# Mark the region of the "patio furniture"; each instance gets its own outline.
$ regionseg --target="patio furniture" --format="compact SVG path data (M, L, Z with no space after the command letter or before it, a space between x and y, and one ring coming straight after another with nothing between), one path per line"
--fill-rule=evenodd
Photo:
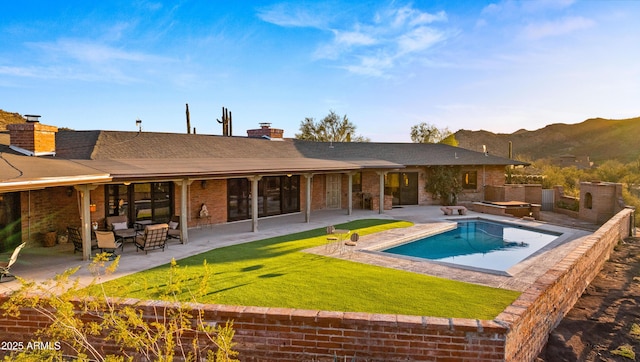
M327 244L325 244L325 251L329 251L330 246L333 243L338 241L338 236L334 234L335 229L336 228L332 225L326 227L327 239Z
M76 251L78 251L82 252L83 248L83 243L80 228L78 227L74 227L71 226L67 227L68 236L68 240L72 242L74 246L74 255ZM92 243L91 248L92 250L97 248L97 246L92 239Z
M457 211L459 215L466 215L468 209L464 206L444 206L440 208L444 215L453 215L453 211Z
M144 250L147 254L148 250L161 249L164 251L166 244L168 233L169 228L168 224L157 224L146 226L143 234L136 237L135 240L136 251Z
M326 244L325 249L331 252L335 251L340 248L341 244L344 239L350 232L350 230L344 229L337 229L333 226L327 226L327 232L328 236L327 239L328 243Z
M178 216L173 216L170 220L168 224L169 227L168 232L168 238L181 240L180 241L182 242L181 238L180 221L180 217Z
M25 242L16 247L13 252L9 260L7 261L0 262L0 282L2 282L2 279L6 277L15 277L11 274L10 273L10 269L13 264L17 261L17 258L19 254L22 249L26 244L26 242Z
M350 235L350 240L347 241L346 240L345 245L350 246L357 246L357 243L359 239L359 235L358 233L354 233Z
M356 231L356 233L351 234L350 239L344 242L344 245L342 251L346 250L348 252L349 258L350 258L356 246L359 239L359 235Z
M110 254L110 261L115 257L115 250L119 248L123 251L124 243L123 245L122 239L116 240L114 232L110 231L95 231L95 235L97 240L97 248L102 252L106 252Z
M68 234L68 240L72 242L74 246L74 255L76 251L78 251L82 252L83 248L82 237L79 228L73 227L69 227L67 228Z
M129 239L134 240L137 234L135 228L130 228L128 225L128 219L126 215L120 215L116 216L110 216L106 218L106 222L107 230L114 232L115 236L123 240Z

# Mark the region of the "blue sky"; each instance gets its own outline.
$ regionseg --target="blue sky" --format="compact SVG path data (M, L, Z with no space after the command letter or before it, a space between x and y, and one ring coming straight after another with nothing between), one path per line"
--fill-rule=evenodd
M378 142L408 142L411 125L425 122L454 131L461 129L510 133L520 129L534 130L552 123L577 123L592 117L621 119L640 115L640 1L573 1L569 0L507 1L320 1L22 1L0 1L0 110L41 115L42 123L77 129L137 130L134 120L141 119L144 131L186 132L185 103L189 103L191 122L197 133L221 134L221 107L227 107L233 114L233 135L243 135L263 121L285 130L285 137L293 137L306 116L320 120L332 110L349 118L357 127L357 133Z

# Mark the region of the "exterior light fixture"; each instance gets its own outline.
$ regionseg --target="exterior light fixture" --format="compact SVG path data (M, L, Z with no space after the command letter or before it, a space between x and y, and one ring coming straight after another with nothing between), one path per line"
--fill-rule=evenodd
M73 193L73 189L74 190L72 186L68 186L70 187L67 187L66 193L68 197L71 197Z

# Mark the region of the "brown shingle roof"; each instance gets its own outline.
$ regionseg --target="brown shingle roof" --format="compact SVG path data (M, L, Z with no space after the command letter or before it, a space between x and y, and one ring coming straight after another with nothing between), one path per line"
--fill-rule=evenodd
M72 161L45 157L41 157L25 156L7 152L0 152L0 191L5 192L20 190L24 190L37 189L52 186L59 186L85 184L97 182L106 182L111 180L108 174L90 167L85 166Z

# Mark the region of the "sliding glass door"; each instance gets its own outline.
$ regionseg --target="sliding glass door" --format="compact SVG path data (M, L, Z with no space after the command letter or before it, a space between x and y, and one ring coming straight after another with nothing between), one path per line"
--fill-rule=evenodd
M138 183L130 185L107 185L105 189L107 205L106 204L107 216L127 215L131 223L143 220L151 220L154 222L167 222L173 214L173 186L172 182L153 182L151 183Z
M258 217L277 215L299 211L299 176L265 176L258 183ZM247 178L227 179L227 188L228 192L227 199L228 221L244 220L251 218L251 183Z

